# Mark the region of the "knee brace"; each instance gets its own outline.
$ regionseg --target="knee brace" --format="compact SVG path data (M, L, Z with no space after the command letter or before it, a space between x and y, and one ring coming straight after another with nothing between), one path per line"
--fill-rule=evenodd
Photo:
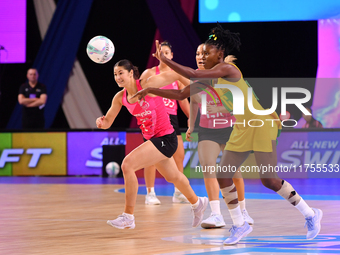
M291 184L284 180L282 180L282 185L281 189L277 191L277 193L288 201L293 205L295 206L296 205L300 202L301 198L299 194L295 191Z
M227 205L229 210L236 208L238 205L238 203L234 204L228 204L232 201L236 199L237 201L237 191L232 191L235 187L235 185L233 183L231 186L223 188L221 190L222 195L224 200Z

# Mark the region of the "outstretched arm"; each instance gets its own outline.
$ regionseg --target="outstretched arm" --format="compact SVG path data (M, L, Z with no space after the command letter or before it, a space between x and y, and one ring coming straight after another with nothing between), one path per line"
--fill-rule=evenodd
M136 97L137 95L139 99L144 99L144 98L147 94L151 94L162 97L172 99L178 100L182 100L190 96L190 86L188 86L181 90L167 89L161 89L157 88L149 87L137 92L132 98Z
M167 72L163 72L157 75L153 75L151 76L147 79L141 80L141 86L144 88L150 87L159 88L163 87L176 81L177 80L178 80L185 85L191 84L190 83L190 81L177 73L173 71L165 71Z
M102 116L96 119L96 123L97 127L102 129L106 129L110 128L116 117L120 111L122 106L122 100L123 90L122 90L115 95L112 101L112 105L111 106L107 112L105 116Z
M189 79L192 78L213 78L226 77L232 75L235 70L233 70L234 67L230 65L223 62L220 63L216 65L212 68L207 70L196 70L179 64L165 57L161 50L160 51L160 46L158 40L156 40L156 52L152 55L155 57L161 61L162 61L171 68L178 73L183 76ZM236 77L229 77L232 78L238 78Z
M147 94L151 94L162 97L172 99L178 100L182 100L189 97L191 95L197 94L198 93L202 91L202 89L207 87L207 86L201 83L194 83L187 86L180 90L175 90L171 89L169 90L150 87L148 87L144 89L139 91L134 95L133 94L132 98L138 97L139 100L144 98Z

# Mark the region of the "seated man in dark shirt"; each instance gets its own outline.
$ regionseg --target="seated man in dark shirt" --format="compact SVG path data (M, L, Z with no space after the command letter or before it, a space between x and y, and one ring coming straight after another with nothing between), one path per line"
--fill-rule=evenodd
M27 129L40 129L44 128L45 123L44 114L44 108L47 98L46 88L44 84L38 82L38 71L34 68L30 68L27 72L27 77L28 81L20 86L18 98L19 104L23 105L22 118L22 128Z

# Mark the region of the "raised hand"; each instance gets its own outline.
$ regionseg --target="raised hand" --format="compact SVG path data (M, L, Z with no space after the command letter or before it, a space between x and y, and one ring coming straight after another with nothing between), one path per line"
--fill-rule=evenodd
M152 54L152 56L158 58L156 59L161 60L161 58L163 54L161 50L161 45L160 45L158 40L155 41L156 48L156 52Z

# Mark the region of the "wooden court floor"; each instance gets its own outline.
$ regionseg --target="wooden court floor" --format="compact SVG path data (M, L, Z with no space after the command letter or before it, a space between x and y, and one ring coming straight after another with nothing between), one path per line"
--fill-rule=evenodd
M211 241L217 238L223 241L228 235L231 222L226 206L221 199L222 210L227 226L221 229L213 230L207 230L191 227L192 216L190 206L181 204L173 204L170 197L159 197L162 203L158 206L148 206L144 204L144 195L138 195L135 214L137 227L133 230L122 230L116 229L106 224L107 219L114 219L117 215L121 214L124 207L124 194L115 192L121 185L63 184L0 184L0 254L128 254L186 254L191 253L222 254L277 254L273 253L253 252L238 253L237 248L253 247L251 242L243 241L237 246L225 248ZM254 230L248 237L259 236L299 236L303 237L306 233L303 216L294 208L282 200L270 200L248 199L247 204L248 211L255 221ZM340 201L315 201L307 201L313 207L322 208L324 215L322 225L321 236L340 235ZM307 247L316 246L322 248L319 242L306 242ZM336 243L334 248L340 255L340 243ZM210 213L209 209L205 213L206 218ZM279 254L297 254L288 252ZM313 249L311 254L318 254ZM298 254L309 254L299 252Z

